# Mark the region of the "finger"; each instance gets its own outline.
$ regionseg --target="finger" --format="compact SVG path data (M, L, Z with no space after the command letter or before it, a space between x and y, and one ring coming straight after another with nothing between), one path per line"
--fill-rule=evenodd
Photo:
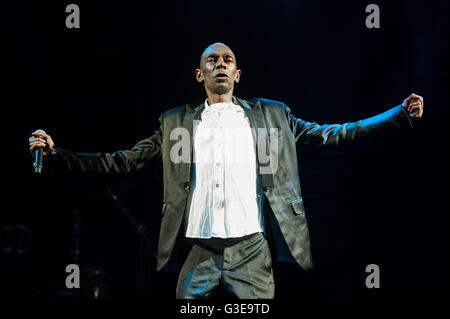
M418 110L417 112L414 112L414 114L410 115L416 118L420 118L421 116L421 114Z
M46 147L46 143L45 142L35 141L37 142L30 143L30 147Z
M422 98L420 95L419 100L421 103L423 108L424 102L423 96Z
M33 132L32 135L35 136L41 137L43 138L47 138L48 135L44 132L42 131L35 131L37 132Z
M419 106L421 106L423 104L421 100L419 99L414 99L416 100L412 100L410 104L410 107Z
M419 107L423 109L423 102L422 100L419 100L415 101L412 105L412 106Z
M41 142L36 143L30 145L30 150L34 150L35 148L44 147L45 147L45 144Z
M45 144L46 143L48 142L44 139L40 138L30 138L29 141L29 143L33 143L33 144L37 142L41 142Z
M412 101L416 102L417 101L421 102L423 105L424 101L424 100L422 96L418 95L413 93L412 96Z
M412 108L411 116L413 116L417 117L421 115L421 108L419 107L416 107Z
M417 106L412 109L421 113L423 110L422 106Z
M29 142L39 142L46 143L46 140L42 138L35 138Z
M409 96L404 100L403 104L403 107L406 108L407 108L410 102L411 98L411 96Z
M36 138L45 138L44 134L40 133L32 133L33 137Z
M30 139L29 141L30 143L34 143L38 142L47 143L47 141L45 139L37 137L37 138Z

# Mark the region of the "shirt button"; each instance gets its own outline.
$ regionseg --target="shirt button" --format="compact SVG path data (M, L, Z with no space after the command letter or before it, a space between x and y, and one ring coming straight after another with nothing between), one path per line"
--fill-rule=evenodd
M216 184L216 188L217 188L221 185L218 184Z
M220 163L216 163L216 166L220 166Z

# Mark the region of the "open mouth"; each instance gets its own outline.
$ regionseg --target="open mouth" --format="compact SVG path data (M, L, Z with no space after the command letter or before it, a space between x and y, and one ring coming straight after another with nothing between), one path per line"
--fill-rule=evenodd
M228 75L224 73L220 73L216 75L215 78L220 79L224 79L228 78Z

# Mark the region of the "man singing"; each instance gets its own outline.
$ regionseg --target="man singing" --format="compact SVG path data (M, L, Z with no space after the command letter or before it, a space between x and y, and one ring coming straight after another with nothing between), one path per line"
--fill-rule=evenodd
M399 105L380 114L360 121L342 124L324 125L305 121L292 115L289 108L283 103L265 99L244 100L233 96L234 85L240 81L241 71L237 67L236 57L228 46L216 42L207 48L201 56L199 68L194 71L198 83L203 82L207 98L200 106L185 105L165 111L160 117L160 125L153 135L139 142L132 149L110 153L76 153L57 148L51 136L41 131L35 131L29 139L29 150L39 147L44 148L45 159L59 168L75 172L126 173L141 169L151 163L151 158L160 157L163 163L164 198L158 251L157 270L175 268L180 242L189 243L190 251L181 269L176 290L176 298L208 298L220 282L228 292L239 298L273 298L275 290L272 269L272 260L265 234L268 227L272 230L276 247L284 247L291 259L305 269L312 269L309 235L298 174L296 143L337 146L366 138L389 129L397 129L403 125L412 126L412 120L423 116L423 98L413 93ZM184 132L188 134L187 143L180 147ZM269 204L265 209L270 216L263 214L264 196ZM235 158L244 150L246 155L244 160ZM232 139L227 132L237 132Z

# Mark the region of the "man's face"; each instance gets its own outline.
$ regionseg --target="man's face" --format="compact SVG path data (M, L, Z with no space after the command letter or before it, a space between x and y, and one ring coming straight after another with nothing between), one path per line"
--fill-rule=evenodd
M234 88L234 84L239 82L241 71L237 69L236 59L230 48L225 45L220 43L216 43L208 47L202 54L200 62L200 68L195 70L196 76L198 82L204 82L206 90L217 94L225 94Z

